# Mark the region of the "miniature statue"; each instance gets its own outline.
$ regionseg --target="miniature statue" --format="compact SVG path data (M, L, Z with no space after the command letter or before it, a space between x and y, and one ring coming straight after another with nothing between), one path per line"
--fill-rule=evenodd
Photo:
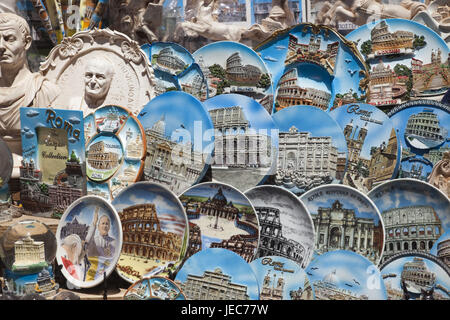
M429 183L441 190L445 194L450 198L450 152L446 151L444 154L442 160L438 161L435 166L434 166L429 178Z
M59 89L45 77L38 73L32 73L29 68L27 60L27 52L31 45L32 39L28 23L20 16L10 13L0 13L0 69L1 73L0 82L0 135L5 141L13 154L14 162L13 178L18 178L22 151L21 145L20 124L20 107L48 107L55 99L59 93Z

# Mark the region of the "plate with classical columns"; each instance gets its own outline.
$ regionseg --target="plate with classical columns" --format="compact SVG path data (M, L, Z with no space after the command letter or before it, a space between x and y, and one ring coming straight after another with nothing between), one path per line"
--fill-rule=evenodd
M299 197L308 209L314 223L315 233L315 252L320 255L330 251L343 250L352 251L364 256L377 266L382 256L384 248L385 236L384 226L379 211L374 202L361 192L353 188L343 185L324 185L313 189Z
M416 252L429 253L437 240L441 237L443 233L450 229L450 200L444 193L435 187L425 182L415 179L410 179L404 178L386 182L372 190L368 195L379 209L384 224L386 236L385 247L382 262L398 254L406 252Z

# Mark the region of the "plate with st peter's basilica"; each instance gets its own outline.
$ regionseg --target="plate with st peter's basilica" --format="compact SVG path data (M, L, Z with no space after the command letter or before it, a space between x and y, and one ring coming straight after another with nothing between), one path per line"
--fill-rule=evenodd
M384 224L386 236L384 253L382 259L382 263L400 254L411 252L418 252L429 253L438 239L448 230L450 230L450 200L443 192L428 183L415 179L410 179L404 178L389 181L373 189L368 195L379 209Z
M375 264L379 263L383 253L385 238L385 233L383 223L379 211L373 202L366 195L355 189L344 185L324 185L313 189L302 195L300 198L310 212L314 224L315 232L315 251L319 256L329 251L342 250L346 250L355 252L365 257Z
M231 250L238 254L248 262L252 261L255 257L258 249L260 235L258 217L254 207L246 196L234 187L222 183L204 182L191 187L182 193L179 197L186 211L189 221L189 249L187 253L187 258L199 251L209 248L222 248Z
M314 225L308 210L300 199L293 193L283 188L276 186L263 185L252 188L248 190L244 193L248 198L254 207L258 216L260 228L260 241L257 253L257 258L268 256L280 256L294 261L302 268L306 268L310 261L313 254L315 234Z
M184 258L188 247L188 221L182 205L175 194L167 188L159 184L151 182L138 182L123 190L112 202L118 213L121 221L124 241L116 269L119 275L128 282L133 283L144 277L157 276L170 276L176 272Z

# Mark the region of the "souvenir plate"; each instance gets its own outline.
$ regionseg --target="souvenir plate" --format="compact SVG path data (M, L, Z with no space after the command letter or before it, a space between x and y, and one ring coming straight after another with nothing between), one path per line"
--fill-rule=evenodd
M65 212L59 223L56 236L57 244L57 252L56 256L58 264L62 266L61 271L65 278L72 284L81 288L88 288L96 286L112 273L119 258L122 246L122 227L119 216L113 206L108 202L102 198L95 196L88 195L75 201Z
M186 300L186 298L179 287L172 281L164 277L154 276L155 277L145 278L138 281L128 288L124 296L124 300Z
M188 242L188 221L182 205L175 194L166 188L158 184L149 182L140 182L132 185L122 191L112 202L119 215L121 222L124 242L116 270L121 277L132 284L143 277L148 277L152 275L170 275L177 270L186 253Z
M387 300L387 293L379 269L371 262L364 257L354 252L342 250L329 252L316 258L311 262L306 271L314 292L315 300Z
M182 91L193 95L198 99L202 101L206 100L208 97L208 91L207 82L200 67L197 63L194 63L181 75L178 78L179 83Z
M368 69L360 54L352 44L336 32L327 27L320 27L306 23L302 23L294 27L278 32L255 48L266 64L271 75L274 86L277 90L279 109L286 106L303 104L316 106L325 110L345 104L365 101L366 85L368 78Z
M388 19L370 23L361 27L347 35L347 39L356 43L358 49L364 56L370 67L370 74L368 103L378 106L384 110L389 110L393 106L409 100L421 97L434 96L444 94L450 86L450 80L449 49L445 42L432 30L418 23L401 19Z
M305 268L309 263L313 253L315 235L313 222L307 209L303 203L292 193L280 187L270 186L258 186L246 191L245 194L253 205L257 213L260 227L260 243L257 253L257 258L268 256L280 256L292 260L297 263L300 267Z
M430 256L408 254L410 255L403 255L391 260L381 267L381 273L387 292L389 300L450 300L450 272L443 267L434 257Z
M374 264L378 264L383 252L385 239L385 233L383 223L379 211L373 202L364 194L352 188L342 185L324 185L311 190L299 197L303 202L311 214L315 229L315 250L320 254L330 251L341 250L353 251L364 256Z
M255 257L257 252L259 240L259 226L257 214L253 206L246 196L238 190L231 186L219 183L210 182L206 182L194 186L183 192L179 197L186 211L189 221L189 248L187 256L191 256L198 251L208 248L224 248L233 251L241 256L248 262L252 261Z
M181 288L187 299L192 300L259 300L259 291L258 282L249 264L240 256L228 250L219 248L211 248L206 250L198 252L189 258L177 274L174 282ZM201 286L195 285L201 282ZM221 289L217 290L218 286Z
M311 287L308 288L311 290L304 290L309 284L309 280L304 269L300 268L297 263L289 259L277 256L267 256L265 257L259 258L251 262L250 265L257 279L260 290L260 295L259 300L313 300L313 295Z
M311 106L294 106L283 109L271 116L279 130L279 144L277 170L274 182L298 195L320 185L332 183L341 183L344 177L348 155L346 140L341 128L329 114Z
M215 137L214 160L212 164L212 181L227 183L243 191L262 183L271 175L275 174L278 148L278 129L270 116L259 103L248 97L236 94L225 94L208 99L204 103L212 119L215 131Z
M13 169L13 159L12 154L6 143L1 139L0 140L0 158L1 156L0 165L0 189L7 184L11 176Z
M350 104L338 108L330 112L330 116L341 126L347 141L348 155L348 159L347 170L344 177L343 183L364 192L367 192L377 185L396 176L400 161L400 146L393 123L380 109L368 104Z
M20 200L25 210L35 213L40 212L49 217L60 217L72 202L86 194L86 169L83 116L81 111L44 108L27 108L20 108L21 119L22 154L23 158L20 169Z
M368 195L373 201L380 211L385 229L386 236L384 253L382 259L382 263L399 252L414 251L428 252L433 246L435 242L442 234L446 230L450 229L450 200L441 191L427 183L414 179L396 179L398 180L389 181L373 189Z
M138 118L141 122L145 130L147 145L147 156L145 164L144 175L145 180L159 183L167 187L176 194L180 194L184 190L202 179L206 172L210 163L213 149L214 133L212 121L204 105L192 95L182 92L168 92L151 100L142 110Z
M450 150L448 131L450 127L450 107L434 101L428 100L420 100L403 104L391 110L388 114L397 131L402 148L402 154L401 169L399 173L399 178L414 178L429 182L445 193L450 196L450 154L448 154Z
M87 185L88 190L88 194L100 196L108 200L114 198L118 193L129 185L139 180L144 169L144 160L146 156L146 138L144 129L138 119L127 109L117 106L103 106L84 118L85 123L84 130L85 130L87 162L86 169L89 180Z
M266 65L257 53L248 47L239 43L227 41L221 41L204 46L193 53L193 57L200 67L207 80L209 93L209 97L213 97L225 93L243 94L252 98L261 104L270 113L272 113L273 105L273 90L271 77Z

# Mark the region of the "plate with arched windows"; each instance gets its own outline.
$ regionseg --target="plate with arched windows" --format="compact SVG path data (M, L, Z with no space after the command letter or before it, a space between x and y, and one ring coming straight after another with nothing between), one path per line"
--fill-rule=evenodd
M427 183L414 179L399 179L386 182L373 189L368 195L379 209L384 224L386 235L385 248L381 263L394 256L403 252L423 252L428 253L432 249L434 244L441 236L445 231L450 229L450 201L446 195L438 189Z

